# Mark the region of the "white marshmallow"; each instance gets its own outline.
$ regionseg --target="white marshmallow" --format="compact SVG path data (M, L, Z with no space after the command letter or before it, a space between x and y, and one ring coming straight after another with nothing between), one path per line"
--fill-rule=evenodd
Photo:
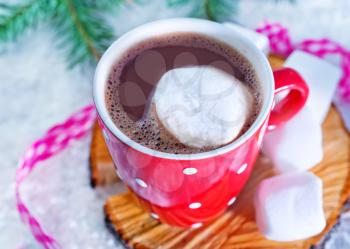
M255 196L255 211L257 224L260 230L268 239L278 241L290 241L304 239L318 234L324 229L326 224L325 217L323 210L322 189L322 180L316 176L309 172L301 172L276 176L262 181L257 188Z
M218 146L232 141L240 132L248 117L252 107L253 99L248 89L237 79L231 75L214 67L208 66L201 66L199 67L190 67L178 68L171 70L164 74L158 83L153 98L153 103L155 104L157 116L164 127L175 137L182 143L193 147Z
M341 75L341 71L336 67L321 59L309 54L299 51L295 51L287 60L284 66L297 70L309 86L309 97L303 110L285 124L285 125L267 133L264 138L262 150L266 156L271 159L275 167L280 173L307 170L314 166L321 161L323 157L321 124L328 112L337 83Z
M310 109L316 120L321 124L324 120L327 114L329 109L337 86L341 76L341 70L337 67L324 60L317 57L313 55L300 51L295 51L289 56L284 65L285 67L289 67L295 69L301 75L308 85L309 89L309 96L306 104Z
M292 119L288 121L285 125L274 130L266 133L263 142L263 147L262 149L264 154L271 159L275 168L279 173L283 173L297 171L303 171L312 167L321 161L323 157L322 138L322 130L320 124L315 119L309 108L306 107Z

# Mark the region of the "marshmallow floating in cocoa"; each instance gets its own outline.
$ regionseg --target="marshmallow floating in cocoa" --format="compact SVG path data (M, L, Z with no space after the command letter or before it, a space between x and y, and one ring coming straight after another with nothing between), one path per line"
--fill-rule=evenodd
M250 115L253 104L253 97L245 85L239 80L232 75L212 66L193 66L173 69L165 73L158 83L154 95L153 100L158 118L163 126L176 138L182 143L188 146L200 148L210 146L219 146L227 143L235 139L240 133Z

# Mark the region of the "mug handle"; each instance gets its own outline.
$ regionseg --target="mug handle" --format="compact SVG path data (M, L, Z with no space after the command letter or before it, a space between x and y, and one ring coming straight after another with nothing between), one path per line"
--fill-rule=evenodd
M273 72L275 83L275 102L276 98L276 95L284 91L289 91L286 97L285 97L277 103L274 102L274 106L271 112L267 129L270 131L281 125L290 119L300 111L305 104L307 100L309 93L309 89L307 85L303 79L294 69L290 68L281 68Z

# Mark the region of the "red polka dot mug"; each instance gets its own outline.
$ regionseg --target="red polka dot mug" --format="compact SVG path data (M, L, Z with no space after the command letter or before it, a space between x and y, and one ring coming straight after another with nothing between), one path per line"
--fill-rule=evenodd
M288 120L300 110L306 102L308 94L308 87L298 73L291 69L285 68L273 72L265 56L255 45L240 34L218 23L204 20L183 18L156 21L140 26L127 33L112 44L99 61L95 74L93 94L96 107L98 112L99 120L108 148L115 163L118 175L149 212L150 216L165 223L176 226L197 228L223 213L228 207L234 203L251 172L259 150L265 131L272 129ZM174 154L161 152L147 148L127 137L113 122L108 113L105 101L105 89L108 77L116 60L129 48L141 41L165 34L175 32L187 32L203 34L225 43L242 53L254 67L258 78L262 85L263 102L261 110L255 121L245 133L227 145L211 151L193 154ZM289 91L286 97L274 104L275 95L283 91Z

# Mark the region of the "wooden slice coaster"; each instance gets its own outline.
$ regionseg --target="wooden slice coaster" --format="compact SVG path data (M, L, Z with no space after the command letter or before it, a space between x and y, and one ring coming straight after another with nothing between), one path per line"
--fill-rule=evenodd
M115 167L104 140L102 132L97 123L93 127L93 133L90 148L90 156L89 160L90 176L91 187L107 185L117 181L118 178L115 172Z
M261 235L255 223L252 199L255 189L262 179L275 175L271 162L263 156L259 157L247 184L233 206L216 220L198 229L181 229L162 224L148 215L139 205L131 193L125 193L110 197L107 201L104 208L107 226L127 247L147 249L156 248L183 248L187 249L224 248L269 249L273 248L280 249L284 248L305 249L317 243L330 229L336 222L343 205L350 193L350 138L342 123L339 115L332 106L323 125L323 139L324 157L323 161L311 170L323 180L324 208L327 221L327 226L322 233L309 239L287 243L281 243L268 240ZM274 67L282 65L284 59L273 57L269 59Z

